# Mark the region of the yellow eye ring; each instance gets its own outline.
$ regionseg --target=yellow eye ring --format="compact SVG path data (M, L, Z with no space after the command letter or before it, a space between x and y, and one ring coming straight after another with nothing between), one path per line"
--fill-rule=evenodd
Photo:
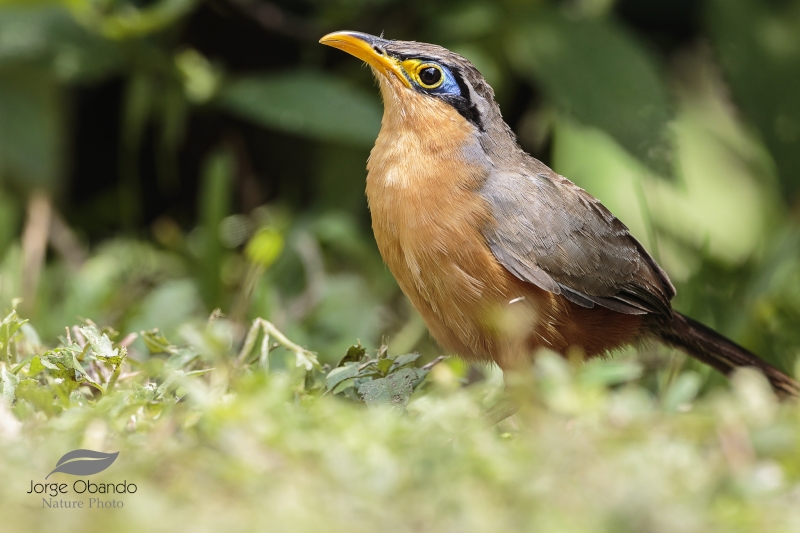
M440 66L432 63L422 63L417 68L414 74L415 81L422 87L426 89L435 89L442 85L445 79L444 72Z

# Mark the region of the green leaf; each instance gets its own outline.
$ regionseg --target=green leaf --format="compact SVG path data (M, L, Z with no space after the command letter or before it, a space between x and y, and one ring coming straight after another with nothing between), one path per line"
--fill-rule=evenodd
M164 353L171 354L175 354L178 352L178 348L170 342L158 328L141 332L141 337L151 355Z
M30 361L36 357L34 354L30 354L21 361L15 364L11 369L11 373L17 374L26 366L27 366Z
M641 377L643 370L641 365L633 361L604 361L596 359L590 361L585 365L581 374L581 379L584 383L591 384L597 384L608 386L632 381Z
M219 228L224 218L230 214L232 189L235 169L235 162L231 154L225 151L217 151L209 155L205 160L202 176L201 192L199 198L199 210L201 215L203 232L202 265L200 272L202 292L207 305L212 308L220 305L222 286L220 271L223 261L224 247L219 236Z
M125 354L121 353L119 349L114 349L111 341L105 333L100 334L94 326L86 326L79 329L89 343L93 353L96 358L101 361L108 362L114 365L120 364Z
M0 371L0 377L2 384L2 396L10 403L15 400L15 390L20 381L18 377L7 369L5 365L3 365Z
M335 395L350 389L351 392L355 392L355 386L356 378L350 378L340 382L332 391L332 394Z
M187 377L198 376L203 375L216 369L212 367L213 368L209 368L203 369L190 371L183 374L183 376Z
M321 365L318 360L315 353L308 351L304 350L300 351L299 350L294 352L296 359L295 363L297 367L301 367L306 369L304 370L310 371L313 369L321 370Z
M328 390L332 390L341 382L350 378L357 376L359 372L359 364L351 362L343 366L333 369L326 377L326 386Z
M47 72L19 67L0 67L0 174L5 174L15 180L18 186L28 189L37 187L54 188L63 166L61 162L61 141L63 130L61 93L54 77Z
M199 0L159 0L150 2L142 3L145 7L140 7L138 2L125 3L115 2L108 4L92 2L87 2L87 6L93 13L84 13L83 17L90 17L94 23L95 29L111 39L132 39L164 30L174 24L193 10ZM114 10L109 7L122 4L118 9Z
M222 75L220 71L200 53L193 49L186 49L175 55L175 64L182 76L184 92L190 101L197 104L204 104L212 98L218 89Z
M395 357L393 363L393 368L395 369L404 367L410 365L414 363L420 358L421 354L419 353L413 353Z
M245 248L245 254L250 261L265 268L270 267L280 255L284 247L284 239L280 232L272 228L263 228L252 237Z
M363 359L366 354L366 349L359 344L357 345L351 346L347 351L345 355L339 362L336 367L340 367L346 363L351 362L359 362Z
M98 81L112 73L123 64L123 48L117 43L105 39L81 25L61 6L45 5L53 2L43 2L38 6L31 6L29 2L19 2L29 4L21 9L5 9L0 12L0 33L3 37L0 41L0 66L19 64L51 65L52 70L61 81L80 82Z
M16 311L13 311L7 315L0 324L0 349L7 347L8 343L24 324L29 321L26 319L22 319L17 315Z
M662 403L666 411L677 411L683 406L688 404L694 400L702 385L703 381L699 373L688 371L683 373L671 384L662 398Z
M277 75L264 75L240 78L222 89L218 100L221 106L245 118L268 127L315 139L362 146L372 146L380 129L381 113L375 96L365 94L333 76L313 71L295 71Z
M88 376L76 357L83 351L76 343L68 346L59 347L49 351L39 356L40 361L43 366L49 370L51 375L56 378L61 378L74 383L81 383L85 381L92 381Z
M707 3L710 34L735 100L745 115L760 134L776 163L787 204L792 205L800 190L798 171L800 167L800 54L800 12L797 2L767 2L755 0L713 0Z
M41 356L38 356L32 360L31 365L30 373L33 374L41 370L47 369L52 370L58 371L60 366L50 361L51 355L51 351Z
M179 349L166 360L165 367L173 370L186 367L193 361L199 357L199 354L194 348L184 347Z
M378 360L377 365L378 370L382 375L386 375L389 371L393 364L393 359L388 358Z
M405 368L384 378L375 379L364 383L359 387L358 391L362 398L368 406L387 405L401 410L405 408L412 393L413 393L414 383L421 377L415 368Z
M29 366L26 375L33 376L44 370L47 368L39 356L34 356L36 357L31 358ZM57 366L53 365L48 361L47 364L53 366L57 371Z
M23 215L23 206L5 191L0 190L0 255L4 256L8 246L18 237Z
M634 38L612 21L603 19L570 19L557 13L542 13L510 33L507 49L509 57L516 69L543 89L549 101L563 113L583 123L606 131L622 146L659 174L669 176L673 174L672 145L668 130L672 114L664 81L655 63Z

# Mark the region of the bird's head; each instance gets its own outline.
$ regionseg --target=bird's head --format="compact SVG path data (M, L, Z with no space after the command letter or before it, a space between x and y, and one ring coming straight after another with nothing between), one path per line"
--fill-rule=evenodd
M424 127L426 122L437 118L435 114L446 115L448 109L453 109L481 135L490 130L496 140L498 133L510 135L510 131L502 120L492 89L472 63L467 59L440 46L412 41L394 41L359 32L341 31L325 35L319 42L340 49L366 62L373 70L380 84L387 114L395 115L395 119L410 120L420 127Z

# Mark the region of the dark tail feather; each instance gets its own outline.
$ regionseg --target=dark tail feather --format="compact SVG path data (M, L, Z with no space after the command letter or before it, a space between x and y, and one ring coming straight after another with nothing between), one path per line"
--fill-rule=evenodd
M757 356L743 348L706 326L674 311L671 322L662 323L657 326L656 333L659 338L670 345L682 349L695 358L727 375L737 368L749 366L758 368L767 378L778 395L784 397L795 397L800 396L800 384L790 377Z

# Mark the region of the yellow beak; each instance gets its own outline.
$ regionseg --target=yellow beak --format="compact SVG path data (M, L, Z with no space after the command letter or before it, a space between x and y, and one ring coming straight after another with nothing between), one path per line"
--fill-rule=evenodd
M408 87L412 86L405 74L403 69L398 60L388 55L384 47L385 40L375 36L363 33L350 31L340 31L327 34L320 39L320 43L342 50L362 60L378 71L385 75L393 74Z

